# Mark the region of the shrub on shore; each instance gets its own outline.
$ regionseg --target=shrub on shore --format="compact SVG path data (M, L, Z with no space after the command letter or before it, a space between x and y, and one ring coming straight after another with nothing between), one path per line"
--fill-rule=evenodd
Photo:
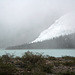
M65 72L61 72L57 75L75 75L75 72L72 72L69 71Z
M14 65L5 63L0 63L0 75L11 75L17 72L17 71Z
M27 52L21 57L15 57L15 58L11 55L5 54L7 55L0 56L0 75L51 75L49 74L54 75L54 73L57 75L75 75L75 72L71 72L66 70L65 72L63 71L62 73L63 68L64 70L64 65L67 70L68 68L66 67L73 68L71 67L75 66L75 57L65 56L60 58L56 58L51 56L43 56L43 55L38 53L34 54L34 53L27 51L29 52ZM58 70L61 69L60 71ZM59 72L56 72L57 71Z

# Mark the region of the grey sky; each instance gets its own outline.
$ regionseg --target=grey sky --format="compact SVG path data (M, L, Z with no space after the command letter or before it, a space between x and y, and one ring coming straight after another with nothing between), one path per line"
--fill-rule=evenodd
M67 13L75 10L75 0L0 0L0 47L6 47L10 45L17 45L25 43L32 41L37 37L38 37L39 33L50 26L53 22L54 24L54 21L63 15Z

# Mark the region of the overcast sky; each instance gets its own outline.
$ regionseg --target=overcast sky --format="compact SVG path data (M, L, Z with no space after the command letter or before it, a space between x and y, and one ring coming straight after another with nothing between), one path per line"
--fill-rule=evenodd
M1 47L6 47L12 45L17 45L30 42L32 41L39 36L40 32L44 30L50 26L50 25L54 23L55 20L59 18L65 14L75 10L75 0L0 0L0 47L3 48Z

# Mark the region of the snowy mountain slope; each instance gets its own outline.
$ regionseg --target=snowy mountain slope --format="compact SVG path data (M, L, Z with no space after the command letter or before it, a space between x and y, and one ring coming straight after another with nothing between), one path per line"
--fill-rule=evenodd
M57 38L51 39L49 40L45 40L41 42L29 43L31 44L27 43L29 44L24 44L16 46L11 46L7 48L5 48L10 50L13 49L11 50L18 49L16 50L21 49L75 49L75 33L68 35L60 36Z
M75 11L70 13L69 13L65 15L60 18L52 25L47 29L42 32L41 33L38 38L37 38L33 41L30 43L40 42L46 40L52 39L58 37L62 35L62 36L67 35L74 33L75 33Z
M10 46L5 49L75 49L75 12L72 12L63 16L59 19L52 25L47 29L40 34L38 38L37 38L33 41L29 43L16 46Z

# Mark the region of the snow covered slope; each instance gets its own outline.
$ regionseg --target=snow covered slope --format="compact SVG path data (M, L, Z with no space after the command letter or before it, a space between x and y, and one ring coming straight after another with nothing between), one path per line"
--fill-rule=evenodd
M60 18L53 24L47 29L42 32L41 33L38 38L37 38L33 41L30 43L39 42L43 42L41 41L52 39L58 37L62 35L62 36L67 35L74 33L75 33L75 11L70 13L69 13L65 15Z

